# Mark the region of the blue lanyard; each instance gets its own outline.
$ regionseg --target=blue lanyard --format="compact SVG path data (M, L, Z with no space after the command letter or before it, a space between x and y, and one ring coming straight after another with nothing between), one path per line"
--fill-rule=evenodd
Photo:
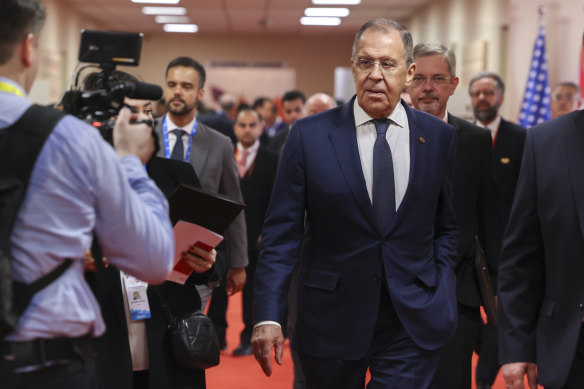
M167 125L167 115L165 115L163 122L162 128L164 141L165 155L166 158L170 158L170 152L168 132ZM192 140L193 136L196 134L198 122L197 118L195 118L194 124L191 132L189 138L187 150L185 160L188 163L191 150ZM180 140L177 136L177 142L180 141L182 142L182 137Z

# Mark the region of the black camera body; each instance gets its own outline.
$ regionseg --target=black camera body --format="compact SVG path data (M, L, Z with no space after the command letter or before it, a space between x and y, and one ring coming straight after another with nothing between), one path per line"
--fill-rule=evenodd
M124 107L124 98L128 97L136 99L157 100L162 97L162 90L159 86L140 82L122 77L116 70L116 65L138 66L139 64L143 34L105 31L82 30L80 48L78 58L79 62L88 62L95 63L102 70L89 76L93 78L83 90L76 89L65 92L62 101L64 111L81 119L99 129L104 139L110 143L113 141L112 136L114 122L112 118L118 115L120 109ZM80 76L78 72L76 79Z

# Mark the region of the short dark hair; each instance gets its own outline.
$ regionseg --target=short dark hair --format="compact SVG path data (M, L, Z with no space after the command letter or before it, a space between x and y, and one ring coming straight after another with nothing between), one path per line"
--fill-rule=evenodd
M104 89L103 80L103 72L93 72L86 76L83 82L82 91L94 91ZM140 81L134 76L128 73L121 71L117 70L113 72L113 76L118 80L125 82L129 82L135 84Z
M292 90L285 93L282 98L282 102L289 101L293 101L299 99L301 99L303 104L305 103L306 99L305 95L300 91L296 90Z
M2 10L0 13L0 64L4 64L8 62L12 56L14 51L14 47L26 37L28 33L33 33L38 40L40 32L44 24L46 14L44 6L41 0L2 0Z
M369 21L364 24L355 35L352 50L352 57L354 58L356 54L358 44L364 32L369 29L374 29L386 31L388 27L394 29L399 32L401 37L404 48L404 57L407 67L413 62L413 39L411 34L404 25L396 21L381 17Z
M198 72L199 76L199 89L203 89L206 79L206 73L204 67L197 61L190 57L182 56L174 59L169 63L166 69L165 77L167 76L170 69L178 66L189 67L194 68Z
M473 77L470 81L469 86L469 93L474 82L484 78L492 78L496 83L497 87L502 94L504 94L505 90L505 86L500 76L493 72L483 71L484 72L480 72Z
M272 109L273 113L276 113L277 111L277 107L273 100L267 97L258 97L254 102L252 106L254 110L255 109L256 109L263 106L268 101L272 103Z

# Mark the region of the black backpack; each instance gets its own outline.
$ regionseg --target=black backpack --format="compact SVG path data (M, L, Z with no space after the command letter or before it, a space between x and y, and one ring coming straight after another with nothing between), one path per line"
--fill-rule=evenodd
M46 140L55 126L65 114L60 111L51 108L33 105L12 126L0 130L0 340L15 329L19 317L25 310L35 293L39 291L59 277L71 264L72 260L68 259L52 271L31 284L26 284L12 280L11 275L11 266L12 256L10 250L10 239L16 217L26 193L33 168Z

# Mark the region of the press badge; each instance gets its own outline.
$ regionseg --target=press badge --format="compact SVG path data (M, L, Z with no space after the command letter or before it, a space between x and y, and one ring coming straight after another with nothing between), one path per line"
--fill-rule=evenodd
M123 278L126 294L126 299L128 304L130 315L132 320L141 320L150 318L151 316L147 295L147 283L127 274L123 273Z

